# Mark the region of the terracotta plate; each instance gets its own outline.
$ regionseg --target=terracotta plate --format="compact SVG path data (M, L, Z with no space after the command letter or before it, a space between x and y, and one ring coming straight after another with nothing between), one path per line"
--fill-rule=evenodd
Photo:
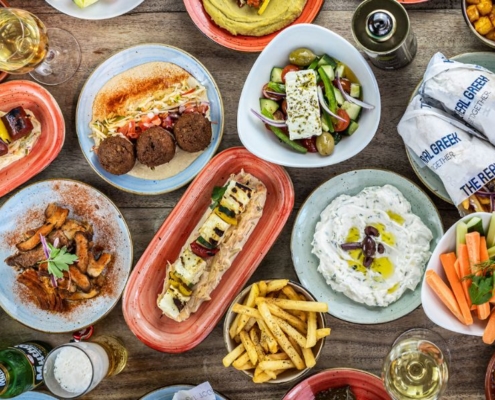
M24 188L7 200L0 209L0 261L17 252L14 244L19 242L27 230L36 228L44 222L43 214L48 204L53 202L70 209L69 217L91 223L94 231L93 241L97 245L103 246L103 250L111 253L115 256L111 267L107 271L107 285L101 294L94 298L80 303L67 312L57 313L40 309L21 284L16 283L18 272L4 262L0 262L0 306L14 319L33 329L53 333L72 332L96 323L112 310L120 298L130 272L133 258L132 242L126 222L117 207L102 193L85 183L66 179L54 179L35 183Z
M185 7L191 18L198 28L208 37L217 43L225 47L236 50L247 52L261 52L265 47L280 31L267 35L261 37L234 35L214 23L204 9L203 4L201 0L184 0ZM311 23L315 19L325 0L308 0L302 13L291 25L302 23Z
M137 264L132 273L123 297L123 311L126 322L133 333L145 344L157 350L172 353L184 352L196 346L211 332L222 316L235 296L246 283L274 242L282 229L293 207L294 193L292 182L284 169L259 159L243 148L232 148L222 152L210 161L189 187L181 199L160 228ZM173 262L178 256L181 248L210 203L210 196L214 187L224 185L231 173L238 173L242 169L255 176L267 186L268 193L263 215L243 249L211 295L211 300L203 303L197 312L184 322L178 323L162 315L156 304L158 295L162 290L166 269L167 261Z
M349 385L355 395L357 400L389 400L390 396L388 395L380 378L368 372L354 369L342 368L325 370L304 380L291 389L284 397L283 400L313 399L315 394L321 391L332 388L336 388Z
M0 110L6 112L17 106L21 106L32 111L41 124L42 133L31 153L22 159L0 170L0 197L27 181L47 167L57 156L63 145L65 137L65 122L61 111L56 101L48 91L38 84L30 81L16 80L0 84Z

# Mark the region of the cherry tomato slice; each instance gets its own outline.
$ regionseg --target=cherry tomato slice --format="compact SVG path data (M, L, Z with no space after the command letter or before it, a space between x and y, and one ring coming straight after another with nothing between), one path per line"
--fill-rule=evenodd
M190 244L191 250L193 253L200 257L204 259L207 258L214 256L219 250L218 248L212 249L208 249L202 246L195 241Z
M290 64L283 68L283 70L281 76L283 82L285 83L285 77L288 72L297 71L301 70L300 69L299 67L295 65Z
M350 119L346 111L342 109L338 109L337 111L337 115L345 119L345 121L337 120L336 124L334 124L334 128L336 132L341 132L345 130L346 130L350 123Z
M340 82L344 91L347 93L350 93L351 82L348 79L344 78L340 78ZM337 79L334 79L333 83L335 87L339 88L338 87Z
M306 148L310 153L317 153L318 151L316 145L316 136L312 136L311 138L302 139L300 140L300 144Z

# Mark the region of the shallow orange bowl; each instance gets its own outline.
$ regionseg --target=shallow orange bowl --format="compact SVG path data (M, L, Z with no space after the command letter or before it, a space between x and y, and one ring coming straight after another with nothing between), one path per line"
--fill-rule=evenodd
M254 272L280 233L293 207L294 201L294 189L289 176L283 168L257 158L245 149L240 147L225 150L212 159L194 180L158 231L133 270L123 297L123 312L126 322L131 330L143 343L156 350L171 353L180 353L191 349L201 343L217 324L233 299ZM267 197L262 217L244 247L211 295L211 300L203 303L196 313L192 314L187 320L180 323L163 316L156 303L159 293L161 293L166 272L167 261L173 263L179 255L180 250L211 202L211 194L214 187L224 185L231 174L241 171L242 169L261 180L267 188Z
M30 81L16 80L0 84L0 111L7 112L16 107L21 106L32 111L41 124L41 135L31 152L25 157L0 170L0 197L24 183L43 170L56 158L63 146L65 138L65 122L61 111L55 99L48 91L38 84Z
M202 1L194 0L184 0L185 7L192 20L201 32L215 42L225 47L236 50L247 52L261 52L266 46L281 30L275 32L261 37L237 35L232 35L231 33L215 24L204 8ZM308 0L300 16L292 23L287 26L302 23L309 23L313 22L322 7L324 0Z

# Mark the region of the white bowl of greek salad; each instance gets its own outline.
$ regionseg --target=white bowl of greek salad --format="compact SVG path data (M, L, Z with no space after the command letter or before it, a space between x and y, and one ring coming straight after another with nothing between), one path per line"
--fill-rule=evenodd
M371 68L354 46L337 34L325 28L310 24L299 24L283 30L262 52L253 66L244 85L239 104L237 121L239 136L244 146L251 152L262 159L284 166L313 168L337 164L357 155L370 143L379 125L381 108L379 88Z

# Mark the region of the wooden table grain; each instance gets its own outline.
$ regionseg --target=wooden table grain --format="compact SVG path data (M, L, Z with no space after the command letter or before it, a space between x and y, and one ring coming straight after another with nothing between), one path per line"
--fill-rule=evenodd
M191 21L181 0L146 0L130 13L110 20L92 21L76 19L60 13L42 0L10 0L12 6L29 10L40 17L48 27L59 27L71 31L79 41L82 51L82 63L76 75L63 85L48 88L60 105L66 122L66 141L58 158L44 171L28 182L32 183L49 178L70 178L86 182L109 196L121 210L129 225L134 243L136 262L162 223L184 192L184 188L168 194L153 196L140 196L123 192L110 186L95 174L82 155L75 129L75 110L81 88L91 72L111 55L129 46L144 43L164 43L183 49L198 58L213 75L220 89L225 105L225 134L219 150L240 145L236 125L237 106L242 86L258 54L241 53L221 47L203 35ZM470 32L461 15L461 0L432 0L418 5L408 6L412 27L418 39L418 52L413 62L405 68L394 71L385 71L372 67L381 90L382 116L378 131L371 143L357 156L336 166L312 169L287 169L294 183L296 197L294 209L280 236L251 279L286 278L297 279L291 260L289 244L295 217L304 200L319 185L338 174L360 168L381 168L396 172L424 187L415 175L407 159L403 143L396 129L413 89L420 79L431 56L439 50L449 57L465 52L488 51ZM233 400L281 399L291 385L254 384L242 374L232 369L224 369L221 360L225 353L222 337L223 319L199 346L183 354L164 354L148 348L133 335L125 323L120 303L107 317L95 326L97 334L114 334L123 339L129 352L128 366L120 375L106 379L84 399L136 399L155 389L168 385L184 383L197 384L208 380L216 390ZM344 367L362 369L380 376L382 361L395 337L404 330L414 327L432 328L446 338L452 353L451 375L445 399L483 399L485 370L494 348L483 344L480 338L456 334L435 326L420 308L394 322L374 325L361 325L345 322L327 315L327 323L333 330L313 373L329 368ZM353 43L350 28L351 18L359 0L327 0L314 23L331 29ZM0 347L32 339L44 340L54 345L70 341L70 334L53 335L40 333L18 323L0 309ZM455 208L428 192L440 212L446 230L459 216ZM9 198L10 194L0 199L0 205ZM28 75L9 79L30 79Z

